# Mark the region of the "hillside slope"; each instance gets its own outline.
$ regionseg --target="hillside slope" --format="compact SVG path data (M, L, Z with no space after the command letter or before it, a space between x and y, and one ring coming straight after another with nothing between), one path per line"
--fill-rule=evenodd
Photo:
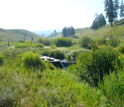
M0 40L5 40L9 41L7 40L12 41L24 40L24 36L25 38L25 40L31 40L32 36L34 39L34 40L38 38L39 36L36 34L27 30L15 29L6 30L8 29L1 29L0 27Z
M123 38L124 36L124 19L122 19L113 24L113 27L112 27L109 25L107 25L96 30L92 30L89 28L76 29L76 34L80 37L84 36L88 36L94 38L98 38L96 39L101 38L105 36L113 35L115 37L119 38Z

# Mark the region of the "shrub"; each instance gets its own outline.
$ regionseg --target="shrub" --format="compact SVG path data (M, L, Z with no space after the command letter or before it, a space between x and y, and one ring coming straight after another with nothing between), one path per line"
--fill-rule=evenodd
M38 43L37 42L36 47L41 47L42 49L43 45L42 43Z
M6 67L2 67L4 68L0 69L0 75L2 72L3 76L2 79L0 81L0 107L72 107L82 107L80 106L95 107L100 106L104 104L104 97L100 91L101 90L90 87L88 84L84 84L78 81L74 76L67 72L57 69L53 71L54 70L50 70L46 69L45 72L33 72L27 73L21 72L19 71L26 70L27 72L27 69L19 68L13 68L13 69Z
M3 90L3 92L1 92L0 97L0 107L12 107L16 106L18 102L17 103L16 98L14 94L15 94L12 89L5 88L1 90Z
M83 50L73 50L68 52L67 52L65 56L66 56L66 59L72 61L76 61L77 56L81 53L86 52Z
M110 75L110 72L116 71L117 70L123 68L123 58L120 57L119 53L111 48L101 48L103 49L99 49L92 52L84 53L80 55L79 56L77 60L77 64L75 68L76 69L75 71L79 74L81 78L87 82L88 82L92 85L98 86L98 82L101 81L103 81L103 76L106 75Z
M50 39L44 39L43 42L44 45L49 46L53 43L52 42Z
M50 57L53 57L57 59L64 59L65 57L64 53L63 52L58 50L53 50L55 51L50 51L49 54Z
M4 64L4 58L0 53L0 66Z
M49 50L44 50L40 53L45 56L49 56L50 52Z
M45 66L44 62L40 59L40 55L36 53L28 52L27 53L26 52L22 58L23 63L26 68L39 68L39 67L43 69Z
M53 71L48 71L48 70L44 72L42 80L43 78L43 82L44 80L43 84L46 84L47 91L44 92L42 101L41 105L39 105L45 107L42 104L44 104L43 101L44 99L46 106L57 107L79 107L86 106L90 107L100 106L102 104L103 100L102 96L99 90L94 89L89 86L88 84L84 84L79 82L77 82L76 78L69 74L69 73L59 70L57 71L59 72ZM41 92L43 92L42 90Z
M106 76L104 79L104 84L102 83L99 84L100 89L101 89L108 100L108 102L109 102L111 106L118 107L123 107L124 103L124 72L119 72L118 74L114 73L113 72L110 76Z
M111 37L109 41L109 45L113 47L117 47L118 46L120 42L119 39L115 38L112 36Z
M81 47L88 48L89 48L89 46L91 39L88 37L84 36L81 40L80 43Z
M94 49L92 50L98 49L97 42L97 41L92 39L89 44L89 48L88 46L89 49Z
M56 45L53 44L49 47L51 47L51 49L56 49Z
M43 39L41 38L39 38L35 41L37 41L37 43L43 43Z
M52 42L51 40L47 38L48 39L43 38L39 38L37 41L38 43L42 43L44 45L49 46L53 43Z
M42 53L42 55L52 57L58 59L64 59L65 57L64 52L63 51L55 50L44 50Z
M66 38L62 37L64 38L59 38L55 40L55 45L58 47L68 47L72 46L72 40L68 38Z
M124 53L124 47L123 46L119 48L119 53L120 51L123 55Z

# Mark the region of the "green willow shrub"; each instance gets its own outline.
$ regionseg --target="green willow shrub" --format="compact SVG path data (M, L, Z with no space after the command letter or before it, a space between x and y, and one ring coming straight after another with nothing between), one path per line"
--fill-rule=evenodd
M89 43L90 45L91 39L89 37L85 36L82 38L81 37L80 43L81 47L88 48L89 48Z
M0 107L13 107L17 105L17 103L18 103L16 98L14 94L18 94L14 92L13 91L13 90L7 87L8 88L4 88L2 91L4 92L0 92ZM11 86L10 85L10 87L11 87Z
M43 44L46 46L50 46L52 43L53 42L49 39L43 39Z
M81 53L85 52L87 50L72 50L68 52L65 54L67 60L72 61L76 61L77 56Z
M54 57L52 58L60 59L64 59L65 57L64 52L59 50L43 50L41 54L45 56Z
M49 54L50 57L53 57L57 59L64 59L65 57L64 53L63 52L58 50L53 50L55 51L50 51Z
M110 102L111 106L116 107L123 107L124 105L124 72L122 71L123 72L119 72L118 74L113 72L113 73L110 74L112 75L104 77L104 84L102 83L99 84L100 89L101 89L108 100Z
M97 45L97 41L86 36L83 36L85 37L81 38L80 42L80 46L84 48L91 49L97 49L98 48Z
M37 43L36 46L37 47L43 48L43 44L41 43Z
M4 64L4 58L2 54L0 54L0 66Z
M40 53L45 56L49 56L50 52L47 48L47 50L45 49Z
M118 46L120 42L119 39L115 38L112 36L109 40L109 45L113 47L117 47Z
M98 86L98 82L101 81L103 81L103 76L106 75L110 75L110 72L117 71L119 69L123 68L123 61L124 61L121 57L119 53L113 49L108 47L106 49L106 47L104 48L95 50L95 51L84 53L78 56L77 60L77 64L75 68L76 72L78 72L78 73L82 79L86 81L87 82L88 82L92 85Z
M89 47L87 48L92 49L94 49L92 50L98 49L97 42L96 40L91 39L90 44L89 42Z
M119 52L123 54L124 54L124 46L120 46L122 47L119 47Z
M62 37L61 38L57 38L55 41L55 45L58 47L68 47L72 46L72 40L70 38L66 38Z
M39 38L39 40L38 38L36 42L39 43L41 43L46 46L50 46L52 43L53 42L49 39L47 38Z
M24 66L24 67L29 68L42 68L42 70L45 66L45 63L40 59L40 55L36 53L30 52L28 52L24 54L22 58L22 59Z

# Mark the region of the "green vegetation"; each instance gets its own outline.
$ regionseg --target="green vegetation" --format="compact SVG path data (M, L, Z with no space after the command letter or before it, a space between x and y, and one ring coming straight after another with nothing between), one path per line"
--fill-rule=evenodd
M123 98L124 100L124 90L123 92L124 86L124 71L120 71L122 72L118 71L119 73L118 72L118 76L115 72L113 73L109 76L106 76L104 79L104 84L101 83L100 86L100 88L103 92L106 97L110 103L110 106L113 106L118 107L116 106L121 107L123 107L124 103Z
M10 30L0 29L0 42L1 40L4 41L23 41L30 40L31 41L32 36L35 41L38 37L39 39L39 36L31 32L26 30L14 29Z
M112 27L109 25L103 26L96 30L93 30L89 28L76 29L74 36L78 38L72 38L72 36L67 37L45 38L38 38L36 41L31 34L28 40L23 36L25 35L24 31L14 30L8 31L9 33L14 34L14 32L18 33L22 38L16 36L15 41L8 41L10 38L6 41L6 37L1 39L0 44L0 107L36 107L123 107L124 103L124 67L124 19L115 22ZM43 55L53 57L60 60L64 59L68 60L70 65L69 67L61 69L56 67L48 61L44 61L39 57ZM4 34L6 31L3 30Z
M80 42L80 46L84 48L91 49L97 49L97 41L86 36L85 36L81 38Z
M124 17L124 10L123 5L124 7L123 0L121 0L120 12L120 16L121 18Z
M29 68L40 68L44 69L45 67L45 66L44 62L40 59L40 55L36 53L28 52L24 54L22 58L22 60L24 67Z
M77 50L72 50L66 53L65 55L67 60L72 61L76 61L77 58L79 54L80 54L87 51L88 50L83 50L79 49Z
M4 58L2 54L0 54L0 66L4 64Z
M60 50L44 50L44 52L43 50L41 54L43 54L41 55L52 57L58 59L64 59L65 57L64 52Z
M89 37L84 36L81 40L80 42L81 46L85 48L89 48L90 41L91 41Z
M98 15L96 15L96 17L93 22L91 26L91 29L97 29L101 27L106 25L106 21L104 15L102 14Z
M62 31L63 37L65 37L70 36L75 34L75 30L74 27L71 26L71 27L66 28L68 27L64 27Z
M72 40L70 38L66 38L62 37L63 38L57 38L55 41L55 45L58 47L68 47L72 46Z
M90 83L92 85L98 86L98 82L103 80L104 75L110 75L110 72L117 71L118 69L122 69L123 68L123 64L122 62L124 61L122 57L120 60L121 55L120 57L119 53L111 48L101 48L103 49L98 49L92 52L86 52L82 54L81 53L77 59L77 65L76 63L75 67L70 68L70 71L71 73L73 68L73 72L74 72L79 75L79 76L82 80L86 80L85 81Z
M41 43L46 46L50 46L52 44L52 40L44 38L40 38L36 40L38 41L36 42Z
M117 47L119 45L120 41L120 40L112 36L110 36L110 39L108 41L110 46L115 47Z
M105 8L106 16L108 19L109 23L111 23L111 27L112 27L112 23L117 19L118 15L119 4L119 0L105 0L104 5L105 3Z
M120 47L119 48L119 52L123 54L124 54L124 47L122 46Z

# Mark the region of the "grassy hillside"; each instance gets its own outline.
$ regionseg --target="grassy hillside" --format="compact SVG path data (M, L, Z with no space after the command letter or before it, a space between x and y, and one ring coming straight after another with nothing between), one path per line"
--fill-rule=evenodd
M25 36L25 40L31 40L32 35L34 39L37 39L39 36L34 33L31 32L26 30L16 29L7 30L3 29L0 29L0 40L5 40L9 41L7 40L12 41L24 40L24 36Z
M124 36L124 29L123 31L124 25L124 19L120 20L114 23L112 28L110 25L108 25L96 30L92 30L89 28L76 29L76 34L79 36L88 36L94 38L98 38L96 39L101 38L105 36L113 35L115 37L119 38L123 38Z
M76 35L79 36L85 34L86 34L92 31L89 27L85 27L87 28L81 28L75 29Z

